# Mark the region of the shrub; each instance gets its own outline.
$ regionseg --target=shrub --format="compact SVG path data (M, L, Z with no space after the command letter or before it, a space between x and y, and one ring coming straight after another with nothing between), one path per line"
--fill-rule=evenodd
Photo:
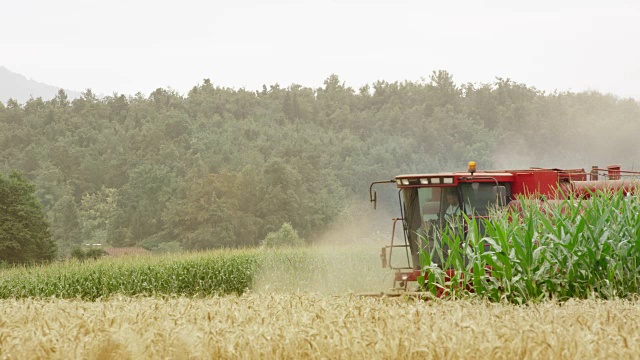
M97 259L107 254L103 249L99 248L92 248L85 250L79 247L77 247L72 250L71 255L72 258L79 260L93 259Z
M86 254L85 253L83 249L79 247L75 247L71 252L71 257L78 260L84 260Z
M96 259L106 255L107 254L103 249L99 248L89 248L85 253L85 259Z
M284 223L278 231L269 233L262 242L263 246L271 248L282 247L296 247L304 245L304 240L300 238L296 230L288 223Z

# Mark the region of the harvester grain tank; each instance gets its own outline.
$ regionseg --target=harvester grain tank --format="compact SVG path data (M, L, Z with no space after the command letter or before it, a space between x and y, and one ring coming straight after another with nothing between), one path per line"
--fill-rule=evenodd
M374 182L370 186L370 200L376 208L377 198L374 186L381 184L395 184L399 191L400 216L393 219L392 233L390 244L381 249L382 266L395 271L394 282L394 289L406 289L409 282L416 281L421 272L420 252L431 249L440 241L439 235L451 219L478 219L490 217L490 209L508 206L522 197L547 201L561 200L569 197L578 198L589 198L595 191L602 190L632 192L640 187L640 172L622 170L620 165L611 165L603 169L595 166L587 173L584 169L534 168L522 170L477 170L475 162L470 162L466 172L398 175L392 180ZM401 225L403 238L397 240L395 234L399 224ZM442 264L445 259L435 259L436 264ZM399 251L403 256L396 256Z

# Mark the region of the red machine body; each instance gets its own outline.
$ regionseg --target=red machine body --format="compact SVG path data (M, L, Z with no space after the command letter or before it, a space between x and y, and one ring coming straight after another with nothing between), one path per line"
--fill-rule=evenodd
M465 212L469 218L478 218L489 217L489 207L506 206L521 196L539 198L549 200L560 200L569 197L587 198L599 190L622 191L629 194L640 187L639 177L640 172L623 171L619 165L612 165L602 169L594 166L589 173L582 169L533 168L522 170L495 170L475 171L475 163L470 162L468 172L399 175L393 180L376 182L370 185L370 200L375 204L377 200L373 185L383 183L395 183L399 191L401 217L393 219L392 239L390 245L383 247L381 253L382 265L395 270L394 288L406 288L408 282L416 281L421 272L419 257L419 253L439 239L423 229L444 228L447 216ZM394 263L393 251L406 253L406 262ZM396 240L395 235L398 221L402 223L404 242Z

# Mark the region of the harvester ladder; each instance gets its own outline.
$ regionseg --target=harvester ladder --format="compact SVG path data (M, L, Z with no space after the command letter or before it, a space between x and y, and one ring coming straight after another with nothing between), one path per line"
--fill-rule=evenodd
M393 224L391 238L391 244L384 248L389 249L388 266L390 269L397 270L414 269L410 265L409 245L407 241L405 235L405 244L397 244L399 245L394 244L395 240L395 235L396 225L398 221L403 221L403 218L393 218ZM407 267L397 267L393 266L392 261L393 248L405 248L406 255L407 259Z

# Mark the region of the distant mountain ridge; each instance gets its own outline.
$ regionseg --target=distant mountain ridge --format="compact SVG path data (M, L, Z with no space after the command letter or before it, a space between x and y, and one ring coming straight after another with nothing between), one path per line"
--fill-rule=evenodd
M36 98L40 97L44 100L49 100L55 97L61 87L59 87L37 82L27 78L23 75L11 71L4 66L0 66L0 101L6 104L9 99L17 100L21 105L32 97ZM79 92L64 89L70 100L82 96Z

